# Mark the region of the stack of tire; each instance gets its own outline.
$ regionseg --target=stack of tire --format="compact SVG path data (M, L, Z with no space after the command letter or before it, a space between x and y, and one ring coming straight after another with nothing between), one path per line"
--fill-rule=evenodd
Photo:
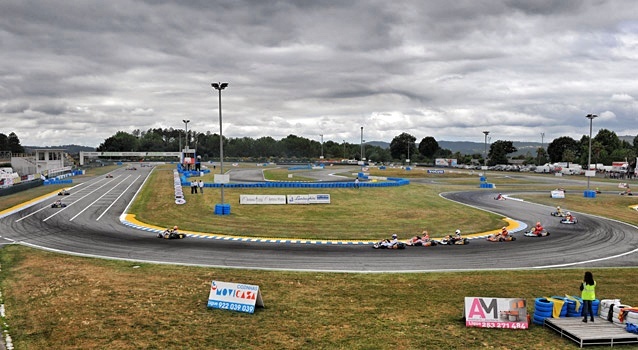
M631 306L622 304L619 299L605 299L601 301L601 308L600 317L604 319L612 322L616 324L623 324L627 323L638 324L638 313L634 312L627 312L622 321L620 321L619 317L621 308L631 308Z
M556 296L556 297L552 296L552 298L558 298L564 300L567 308L565 316L561 315L561 317L581 317L583 310L583 302L581 298L572 296L573 297L560 297ZM592 310L595 316L599 314L599 309L600 301L596 299L592 303Z
M180 174L179 174L178 170L174 170L173 172L174 176L174 182L175 202L176 204L181 205L186 203L183 192L181 184Z
M545 298L535 298L535 306L532 321L535 324L540 325L544 325L545 318L551 318L553 314L554 302Z
M553 296L549 299L558 299L564 301L564 303L561 309L559 317L582 317L582 308L583 303L581 298L577 297L567 297ZM533 324L543 325L546 318L550 318L553 317L554 302L545 298L535 298L535 309L533 319ZM594 315L598 315L600 301L595 299L592 303L592 310ZM578 300L579 304L578 308L575 306L577 305L576 300ZM617 319L617 312L616 314L616 321Z

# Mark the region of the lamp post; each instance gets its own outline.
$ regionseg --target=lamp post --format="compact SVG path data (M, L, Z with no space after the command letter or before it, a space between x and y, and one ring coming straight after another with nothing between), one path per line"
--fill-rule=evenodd
M320 159L323 159L324 158L323 151L323 136L325 135L321 134L319 135L321 138L321 154Z
M185 124L185 148L187 149L189 148L188 143L189 143L188 130L188 122L189 124L190 120L183 120L183 121Z
M410 152L411 140L408 140L407 153L407 157L406 162L409 163L410 163Z
M588 160L587 171L591 171L591 158L592 138L592 123L594 118L598 117L597 115L593 114L589 114L585 117L588 118L590 122L589 135L589 141ZM589 192L590 188L590 176L587 176L587 189Z
M487 167L487 138L489 134L489 131L483 131L483 132L485 136L484 156L484 166Z
M361 148L361 152L360 159L363 163L364 158L363 160L364 155L363 148L363 131L364 127L362 125L361 127L361 139L360 137L361 143L360 141Z
M545 133L543 132L540 133L541 137L541 149L538 153L538 158L537 165L540 166L540 162L541 150L543 150L544 148L544 139Z
M341 140L343 141L343 158L346 159L346 145L345 140Z
M223 83L219 82L217 83L212 83L211 86L216 90L218 90L219 94L219 114L220 136L220 174L224 175L223 168L223 145L222 122L222 112L221 93L228 85L227 81ZM224 204L224 185L225 184L221 183L221 204Z

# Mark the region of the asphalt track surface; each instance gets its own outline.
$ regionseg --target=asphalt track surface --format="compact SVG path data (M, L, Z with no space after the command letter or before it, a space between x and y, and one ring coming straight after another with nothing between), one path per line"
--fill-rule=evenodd
M481 238L473 239L469 245L459 246L409 247L404 250L375 250L369 245L345 244L305 244L250 242L208 238L204 236L175 240L157 239L154 233L132 228L121 223L120 218L148 176L151 168L140 168L134 171L122 168L112 172L114 178L96 177L74 185L69 196L55 196L0 218L1 236L4 244L15 243L68 254L127 260L133 263L146 262L232 268L348 272L399 272L524 269L560 267L638 267L638 228L613 220L577 213L578 225L560 225L559 219L548 215L554 208L512 199L496 202L493 189L441 194L445 198L499 214L531 225L540 219L551 233L549 237L538 238L524 237L521 231L513 234L518 240L511 242L493 243ZM61 197L68 207L55 209L49 206ZM426 181L414 180L410 186L427 186ZM247 181L258 173L236 176ZM330 176L330 169L320 176Z

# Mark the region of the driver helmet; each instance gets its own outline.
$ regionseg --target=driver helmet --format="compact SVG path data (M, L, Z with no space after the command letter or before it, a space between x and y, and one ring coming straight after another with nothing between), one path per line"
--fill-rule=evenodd
M393 234L392 237L393 238L397 238L398 237L397 234Z
M560 209L560 206L558 206L555 208Z
M461 232L458 228L455 232L455 234L460 235L461 233Z
M507 229L504 225L502 228L503 232L504 231Z
M173 229L176 230L178 229L178 226L174 226Z
M540 226L541 224L542 223L538 222L537 221L536 226Z
M567 212L566 215L570 216L572 214L569 212Z

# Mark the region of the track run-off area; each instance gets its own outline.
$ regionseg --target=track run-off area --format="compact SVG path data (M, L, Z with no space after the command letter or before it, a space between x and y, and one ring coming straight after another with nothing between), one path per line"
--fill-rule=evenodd
M312 242L304 240L265 240L192 233L186 239L176 240L158 239L152 225L129 223L125 214L130 203L134 200L153 168L148 167L133 171L120 168L112 172L113 178L99 177L89 178L69 188L72 195L61 198L67 206L63 208L51 208L51 204L62 196L51 194L0 213L1 241L5 244L18 244L67 254L132 261L230 268L339 272L411 272L582 267L638 267L638 227L615 220L576 212L579 221L577 225L562 225L557 218L543 220L543 226L552 233L549 237L535 238L522 236L526 224L536 222L539 217L548 218L552 207L519 200L494 201L495 190L487 189L442 193L443 198L501 215L512 219L516 241L499 243L487 242L480 233L474 234L470 244L459 246L412 247L402 250L374 250L368 242ZM415 185L422 185L418 179L411 179ZM508 192L510 198L516 198L516 192Z

